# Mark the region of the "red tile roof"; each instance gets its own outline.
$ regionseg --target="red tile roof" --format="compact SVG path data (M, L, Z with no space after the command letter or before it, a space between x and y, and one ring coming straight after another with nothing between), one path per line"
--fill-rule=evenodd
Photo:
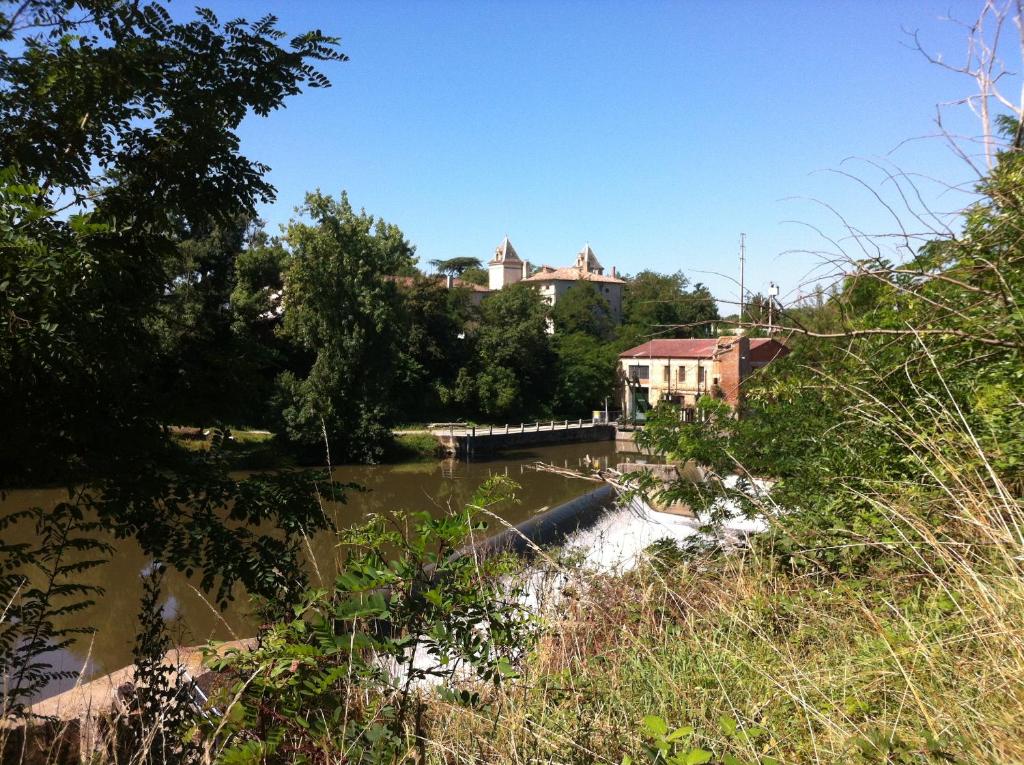
M586 272L581 268L574 267L555 268L543 266L529 277L521 281L534 283L554 281L574 281L583 280L597 282L625 284L625 281L619 278L591 272Z
M425 280L436 282L442 286L446 286L446 277L442 275L432 275L420 277L387 275L385 279L393 282L402 287L412 287L415 283L417 279L427 279ZM491 291L488 287L465 281L457 277L453 278L453 286L469 289L474 292L482 292L486 293Z
M693 358L698 359L713 358L720 345L729 345L735 338L730 337L717 338L656 339L622 352L619 358ZM777 356L787 354L790 350L773 338L750 338L751 361L769 361Z

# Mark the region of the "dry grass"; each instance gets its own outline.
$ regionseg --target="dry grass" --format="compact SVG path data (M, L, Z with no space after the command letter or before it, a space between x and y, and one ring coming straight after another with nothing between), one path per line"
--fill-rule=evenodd
M749 764L771 758L792 763L893 762L1024 762L1024 580L1021 576L1021 505L986 466L961 449L979 448L965 428L951 428L943 442L919 438L913 449L921 458L923 480L912 487L890 486L866 498L902 542L880 546L876 567L862 575L800 574L780 567L767 542L739 555L692 560L672 567L646 566L624 578L592 577L577 597L566 600L520 682L493 696L488 711L440 705L435 708L432 752L438 762L617 762L641 750L640 720L653 713L676 725L694 726L694 741L720 757L728 753ZM721 717L768 731L753 741L724 732ZM962 460L949 460L950 442L960 442ZM918 424L910 421L897 438L912 438Z

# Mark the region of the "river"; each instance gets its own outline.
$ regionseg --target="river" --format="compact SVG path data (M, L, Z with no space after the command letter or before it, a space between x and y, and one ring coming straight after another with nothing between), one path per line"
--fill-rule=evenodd
M588 458L605 466L630 459L629 453L617 453L614 441L542 447L500 454L491 459L471 462L448 460L373 466L341 466L332 470L335 481L360 484L366 491L348 492L345 504L333 503L327 509L339 527L354 524L369 513L390 510L425 510L440 515L449 507L462 507L485 479L496 474L507 475L520 485L515 502L504 502L494 509L497 515L514 524L593 488L593 483L532 469L537 461L572 468L579 467ZM132 540L113 540L116 549L112 560L88 573L88 581L106 590L93 607L72 616L61 626L96 627L95 634L83 636L75 645L49 658L60 669L79 670L86 680L132 663L131 652L141 594L140 574L151 562ZM245 597L239 598L221 613L198 590L196 581L170 571L164 582L164 613L173 640L180 645L198 644L210 640L252 636L257 626ZM0 515L25 507L52 507L67 497L61 489L11 490L0 501ZM311 540L312 555L326 581L332 575L336 553L334 535L323 533ZM69 682L52 683L39 698L46 698L70 686ZM313 584L319 584L314 571Z

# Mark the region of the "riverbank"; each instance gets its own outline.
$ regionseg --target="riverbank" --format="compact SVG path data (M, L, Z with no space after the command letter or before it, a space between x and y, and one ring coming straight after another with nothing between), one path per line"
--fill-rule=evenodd
M519 484L515 497L492 508L501 519L514 525L593 489L593 485L580 479L534 470L535 463L542 462L570 469L586 466L605 468L629 457L617 453L613 442L574 444L509 452L473 462L430 459L383 465L346 465L333 467L332 477L341 484L357 484L364 489L323 497L323 509L337 529L345 529L371 515L402 511L426 512L437 517L470 501L479 486L494 475L506 476ZM97 633L83 638L49 658L60 671L81 672L85 680L105 674L130 663L142 586L139 575L151 562L132 539L104 538L115 548L111 561L79 576L81 583L103 588L103 594L91 608L59 617L58 626L76 628L98 627ZM241 591L225 611L220 610L203 593L198 580L171 569L164 580L164 610L170 634L178 645L197 645L209 640L234 640L253 634L260 623ZM312 586L328 586L335 576L339 555L334 534L324 533L308 539L309 578ZM47 509L67 500L67 492L56 487L11 490L0 498L0 516L33 507ZM8 529L4 542L31 541L32 528ZM46 698L69 688L74 682L54 682L39 698Z
M588 420L564 420L515 425L481 425L461 426L453 435L421 428L396 429L385 446L378 464L386 465L440 459L448 456L462 459L488 457L502 452L562 444L603 441L616 438L616 428L611 425L594 425ZM302 453L291 449L271 432L260 430L227 430L220 433L203 429L177 427L172 429L172 439L179 447L191 452L205 452L215 447L232 470L259 470L301 467L322 467L323 461L318 451ZM619 448L624 451L637 449L631 439L625 439Z
M454 556L469 556L478 561L512 552L523 555L524 567L510 579L510 593L519 592L520 604L538 618L552 616L551 611L561 604L568 582L582 573L588 576L625 573L642 564L660 543L682 543L694 536L733 545L735 532L747 534L765 529L763 522L745 520L732 511L716 533L708 533L700 519L689 514L657 512L643 499L618 500L614 486L596 479L586 483L590 490L571 500L501 531L456 552ZM84 738L90 738L98 718L109 713L118 714L121 689L134 683L134 668L129 665L33 705L32 715L68 721L77 720ZM195 681L202 690L216 682L200 647L179 646L165 654L163 665ZM549 566L551 545L574 560L572 567L553 572ZM213 656L223 656L227 650L250 650L255 639L247 638L220 644Z

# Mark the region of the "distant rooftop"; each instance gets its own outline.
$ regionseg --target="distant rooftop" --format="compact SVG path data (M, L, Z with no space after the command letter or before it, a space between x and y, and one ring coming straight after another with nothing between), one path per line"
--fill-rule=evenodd
M710 359L736 341L736 337L713 338L655 339L620 353L620 358L630 359L659 358ZM788 353L788 348L780 342L772 338L750 338L751 354L758 360L767 355L766 361L776 355Z
M603 276L603 269L588 242L578 254L574 267L587 272L594 272Z
M580 268L576 267L555 268L550 266L541 266L534 274L521 281L534 283L552 281L571 281L582 280L595 282L624 284L625 281L617 277L603 275L599 273L587 272Z

